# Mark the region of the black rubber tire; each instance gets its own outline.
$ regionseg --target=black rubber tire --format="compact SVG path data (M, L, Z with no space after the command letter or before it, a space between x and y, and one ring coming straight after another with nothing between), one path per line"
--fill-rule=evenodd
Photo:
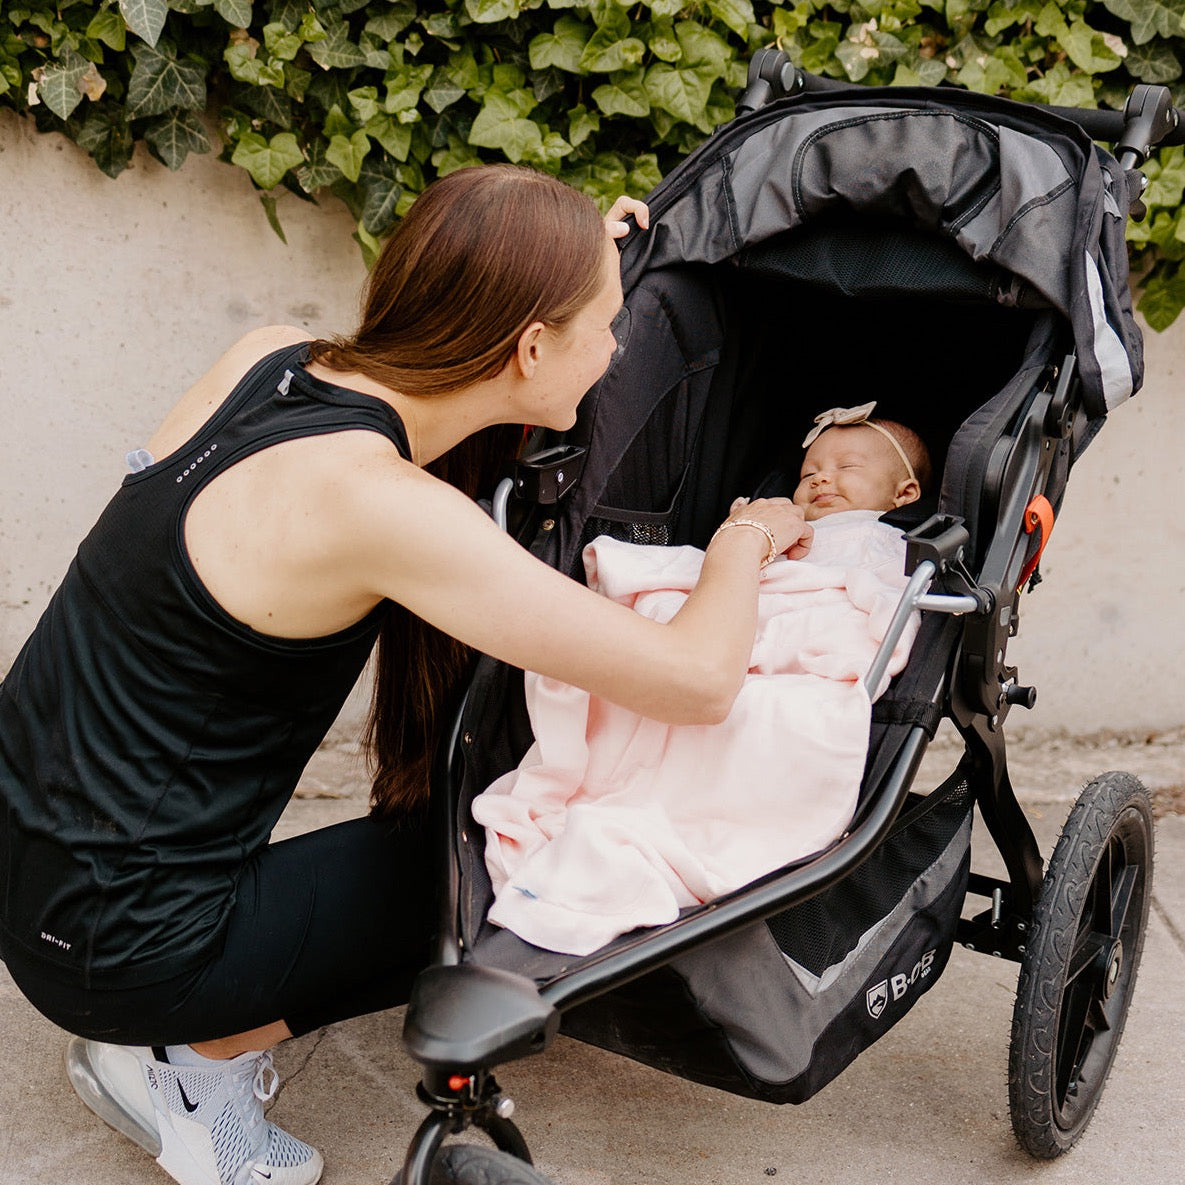
M510 1154L479 1145L455 1144L443 1147L432 1164L431 1185L553 1185L549 1180L524 1161ZM402 1169L392 1181L391 1185L402 1185Z
M1088 783L1067 819L1046 873L1029 942L1020 970L1013 1019L1009 1065L1009 1094L1012 1125L1020 1145L1035 1158L1053 1159L1068 1151L1083 1133L1098 1104L1123 1031L1141 955L1150 902L1153 855L1153 819L1150 795L1131 774L1111 771Z

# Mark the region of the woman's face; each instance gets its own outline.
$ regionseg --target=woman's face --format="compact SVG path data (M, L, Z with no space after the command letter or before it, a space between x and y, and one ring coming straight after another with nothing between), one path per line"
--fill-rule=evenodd
M619 251L606 234L600 286L595 297L562 327L545 327L540 336L538 361L530 398L533 407L523 409L523 422L565 431L575 423L577 406L584 395L606 371L617 346L612 330L613 323L622 306Z

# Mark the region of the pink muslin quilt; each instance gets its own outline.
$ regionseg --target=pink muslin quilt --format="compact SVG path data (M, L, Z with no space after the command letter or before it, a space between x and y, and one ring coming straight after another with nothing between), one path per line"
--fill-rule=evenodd
M800 857L819 851L841 836L854 813L867 750L871 707L863 682L905 585L902 532L879 521L876 511L849 511L818 519L811 553L804 561L776 560L761 573L758 623L749 673L727 720L714 726L661 724L556 680L527 673L525 689L535 742L518 767L493 783L473 804L474 819L486 829L486 860L496 897L488 918L539 947L579 955L593 952L622 932L675 920L680 908L710 900ZM601 536L586 547L584 558L590 587L653 619L666 622L676 613L698 578L703 552L691 547L636 546ZM884 684L904 666L917 627L916 615L895 650Z

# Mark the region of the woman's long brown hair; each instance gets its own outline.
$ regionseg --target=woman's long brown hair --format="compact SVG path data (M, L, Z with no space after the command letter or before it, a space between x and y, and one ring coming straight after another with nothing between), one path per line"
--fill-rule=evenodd
M384 247L365 285L361 323L353 336L312 343L311 356L337 371L363 374L407 396L429 398L495 377L512 359L521 333L536 320L560 329L594 297L599 287L606 232L590 199L551 177L518 167L498 165L460 170L426 188ZM365 734L374 776L370 806L381 814L408 809L427 801L430 767L445 712L452 705L473 658L469 649L393 602L378 638L373 696ZM488 496L508 468L523 433L520 425L495 425L464 440L424 469L472 497Z

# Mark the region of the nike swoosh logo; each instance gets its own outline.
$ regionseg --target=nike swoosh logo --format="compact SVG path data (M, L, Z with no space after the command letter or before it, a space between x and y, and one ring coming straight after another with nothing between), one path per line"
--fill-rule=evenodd
M192 1113L198 1109L199 1104L191 1102L185 1091L180 1078L178 1078L177 1083L182 1102L184 1107L187 1112Z

